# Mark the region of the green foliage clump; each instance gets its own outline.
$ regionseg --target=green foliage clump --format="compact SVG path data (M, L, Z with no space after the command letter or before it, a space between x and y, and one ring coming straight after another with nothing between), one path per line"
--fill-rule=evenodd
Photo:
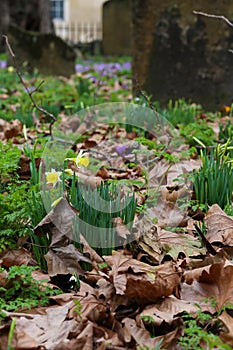
M185 143L189 144L191 146L196 146L197 144L196 140L194 139L197 139L202 143L207 146L210 146L214 144L215 137L213 129L209 126L208 125L205 120L200 120L197 122L190 123L186 125L179 125L180 131L180 135L185 138Z
M229 160L229 155L230 148L228 147L228 143L224 144L226 145L218 146L208 154L206 150L201 151L201 157L202 165L200 169L193 172L192 178L197 202L200 204L208 205L212 205L216 203L223 209L228 205L231 204L232 199L233 185L233 173L232 164Z
M219 127L219 140L226 142L230 139L231 141L233 138L233 126L231 121L229 120L225 125L221 123Z
M133 222L136 210L136 201L134 196L126 195L122 201L121 198L121 191L117 188L116 184L103 184L98 188L94 190L89 187L83 187L79 183L77 184L74 177L72 183L70 190L70 201L75 208L80 211L78 223L76 227L76 231L88 236L91 240L91 245L96 248L99 254L103 255L107 255L111 254L112 250L116 248L116 236L113 219L117 217L120 217L129 230ZM105 228L107 235L96 234L96 228ZM106 207L105 209L100 206L100 198L104 201ZM110 248L101 248L106 246Z
M4 144L0 142L0 200L1 204L0 209L0 251L1 251L7 248L15 248L18 238L29 233L29 229L27 225L28 219L28 210L26 205L28 196L28 184L24 181L20 181L17 173L19 158L20 160L21 151L10 143Z
M49 304L49 297L60 293L60 290L54 290L48 286L44 286L43 281L38 281L33 278L31 274L35 267L26 266L25 264L20 266L14 266L10 267L8 272L1 267L0 273L7 273L6 279L6 283L0 289L0 315L4 317L4 310L9 311L13 311L26 308L27 309L34 307L41 306L45 306Z
M220 338L209 330L211 322L213 319L211 315L202 312L198 310L196 319L192 317L192 315L186 312L183 316L185 328L184 329L184 334L179 340L179 345L184 349L194 350L215 349L222 349L229 350L232 348L228 345L223 343Z
M35 163L35 159L38 155L38 151L35 146L31 151L27 146L25 151L31 160L30 164L31 178L28 182L20 179L17 173L21 151L10 143L4 144L0 142L0 204L0 252L8 248L13 249L17 247L17 242L20 237L28 235L30 236L32 243L44 246L48 246L49 242L47 237L38 237L33 234L33 229L46 214L39 192L39 186L38 184L39 178ZM46 263L44 257L48 249L42 248L38 251L37 246L33 246L34 255L38 263L44 271L46 268Z
M159 113L163 116L172 124L176 127L178 124L182 124L186 125L189 124L194 123L195 119L196 116L201 113L202 109L200 105L194 104L187 102L183 99L179 99L175 101L170 100L168 103L167 108L162 110L157 105L157 109Z
M13 146L11 142L4 144L1 141L0 144L0 189L3 190L3 187L5 183L7 183L14 174L18 168L18 163L20 158L21 152L18 147L14 146Z

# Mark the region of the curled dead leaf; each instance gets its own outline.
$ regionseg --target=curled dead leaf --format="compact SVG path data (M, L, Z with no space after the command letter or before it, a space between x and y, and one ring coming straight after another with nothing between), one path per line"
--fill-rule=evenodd
M210 207L205 220L207 225L207 232L206 236L207 240L211 243L216 242L220 242L225 245L228 246L233 246L233 219L227 215L225 213L217 204L215 204Z
M117 294L124 295L130 298L137 298L146 304L157 300L158 298L170 295L176 292L180 282L180 275L173 263L169 263L159 266L152 266L136 260L117 252L111 256L105 256L104 258L111 268L109 275L113 282Z

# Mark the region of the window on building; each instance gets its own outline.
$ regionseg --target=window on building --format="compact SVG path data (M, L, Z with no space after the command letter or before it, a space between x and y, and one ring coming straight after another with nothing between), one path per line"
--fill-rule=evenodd
M64 19L64 0L51 0L51 8L52 18L55 19Z

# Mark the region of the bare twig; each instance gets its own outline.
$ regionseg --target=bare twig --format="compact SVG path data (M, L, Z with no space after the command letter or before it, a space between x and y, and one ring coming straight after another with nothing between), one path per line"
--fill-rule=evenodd
M229 19L222 15L217 15L209 14L202 12L197 11L193 11L194 14L199 15L200 15L210 18L220 19L226 22L229 26L233 27L233 24Z
M27 86L18 67L16 57L9 43L8 38L6 35L1 36L5 39L6 45L9 52L13 60L13 63L16 73L17 74L29 97L33 105L37 110L50 118L50 122L49 129L51 138L53 138L52 135L52 127L54 123L56 120L55 116L42 107L37 104L33 96L33 92L34 94L40 87L44 82L45 81L40 82L40 84L34 90L30 91L30 90Z

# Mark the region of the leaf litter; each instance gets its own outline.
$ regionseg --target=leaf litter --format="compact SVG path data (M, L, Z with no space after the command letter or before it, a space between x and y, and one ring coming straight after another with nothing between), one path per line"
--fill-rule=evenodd
M167 168L166 160L160 158L158 166L151 168L149 176L151 183L157 184L162 178L157 206L149 211L152 217L160 216L158 222L142 228L144 234L139 236L132 245L113 251L111 256L101 256L90 246L85 238L81 235L82 252L76 248L72 241L71 223L74 215L73 210L64 198L48 213L34 229L35 234L51 235L51 241L46 258L48 266L48 274L34 273L33 278L43 280L51 286L51 278L60 274L74 274L80 277L80 287L76 290L50 297L50 306L15 312L6 311L6 317L0 328L0 349L6 349L10 323L15 317L16 323L12 344L14 349L76 350L81 349L153 349L161 345L161 349L181 349L178 340L184 333L183 316L185 312L195 316L199 308L204 312L210 314L216 322L216 313L221 323L219 334L222 341L233 347L233 325L231 307L233 303L233 266L232 261L233 219L215 204L209 208L205 220L207 227L206 240L215 247L217 254L211 255L199 238L195 230L195 219L190 219L188 212L183 217L176 204L178 198L182 198L182 188L176 188L173 181L184 169L188 172L199 167L200 163L194 159L188 162L184 159L170 169L166 178L162 177ZM95 187L100 185L105 179L120 180L134 180L133 188L141 206L147 199L144 190L145 182L140 165L130 169L125 162L135 160L135 154L130 154L136 135L128 133L122 128L115 130L115 137L124 137L124 147L117 149L117 142L106 142L111 130L104 125L98 124L93 132L87 132L86 139L78 146L87 150L95 146L96 156L103 166L94 176L74 168L80 178ZM17 250L9 250L0 254L1 267L8 267L16 265L36 265L28 250L21 248ZM18 122L8 123L4 121L0 126L1 138L15 140L15 136L22 136L16 141L23 144L22 125ZM89 123L80 123L79 119L73 120L73 124L67 124L66 116L61 114L60 130L74 133L78 129L84 136ZM114 222L118 235L124 240L128 234L128 229L119 217ZM19 176L29 177L29 158L21 156ZM67 211L62 226L56 227L53 223L63 210ZM6 274L0 273L0 286L5 286ZM175 226L174 216L179 224L175 231L168 228ZM92 269L84 270L81 263L87 263ZM108 158L110 148L112 157ZM35 138L34 131L31 139Z

